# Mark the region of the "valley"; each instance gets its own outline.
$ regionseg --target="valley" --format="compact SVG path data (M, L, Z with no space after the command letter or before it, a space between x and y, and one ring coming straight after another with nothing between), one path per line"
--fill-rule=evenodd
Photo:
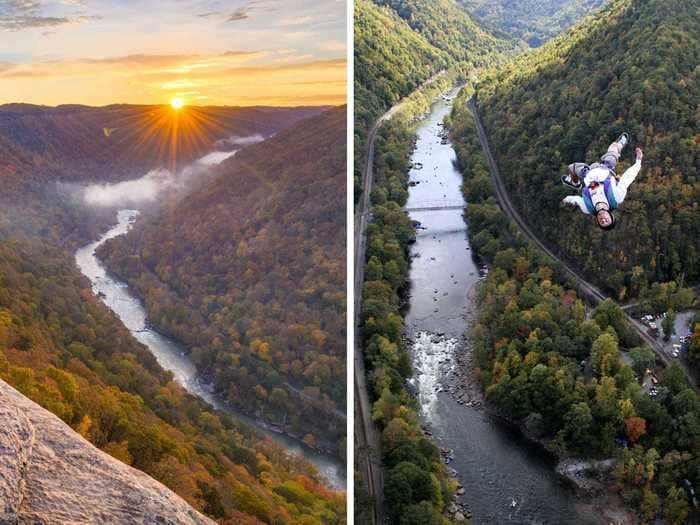
M189 348L144 328L144 310L126 287L107 275L92 254L98 239L125 233L129 217L122 214L117 230L112 230L126 185L141 179L156 164L164 167L163 177L180 182L168 167L168 146L154 158L152 149L133 154L122 171L114 170L102 144L108 139L100 129L89 131L103 110L82 108L73 123L76 135L38 132L32 146L46 152L46 157L27 152L24 134L44 125L31 107L25 116L13 106L6 119L22 119L26 128L7 126L13 134L1 136L0 142L12 144L17 158L33 159L34 166L20 162L2 172L0 227L0 378L58 416L78 434L122 462L139 469L177 493L191 506L220 523L293 522L298 518L321 524L329 516L345 520L344 469L341 460L319 454L298 441L254 427L259 423L217 402L209 386L187 380L201 375L182 352ZM324 112L324 108L265 109L224 110L225 127L211 126L203 151L193 148L193 156L237 146L244 137L268 137ZM203 164L188 183L164 192L156 188L154 199L137 201L144 216L150 217L197 188L202 189L216 180L215 166ZM77 168L59 142L89 137L83 144L83 168ZM93 293L92 284L76 267L75 255L103 289L100 298ZM94 188L103 198L87 205L85 188ZM187 387L193 387L204 399L189 394ZM222 156L206 160L210 163L229 160ZM302 497L291 509L284 502ZM116 299L108 308L101 300ZM124 314L125 323L110 309ZM159 351L158 360L148 348Z
M425 109L382 123L374 155L373 221L367 226L368 248L363 295L364 357L384 461L384 504L391 523L441 523L445 520L509 523L639 523L654 519L678 524L694 519L689 487L697 484L698 398L693 386L697 355L691 342L677 359L669 357L662 344L609 300L588 306L586 286L621 301L641 296L656 314L686 310L697 302L691 288L697 239L692 214L696 181L692 140L658 141L649 136L658 127L688 137L693 121L692 58L679 60L673 74L680 88L649 111L632 98L628 111L620 91L633 92L641 68L663 84L646 85L642 97L675 81L663 76L661 63L647 60L645 47L659 44L638 40L657 23L672 55L688 42L694 57L699 35L693 21L664 18L673 12L660 2L613 1L561 36L505 64L492 62L478 72L467 66L460 74L468 83L449 111L438 100L429 117ZM650 154L649 183L641 176L637 193L620 220L622 230L608 236L558 204L563 195L558 176L573 159L591 159L621 129L629 129ZM578 474L570 480L586 488L578 495L555 473L556 458L610 458L607 472ZM492 178L469 101L474 94L505 183L501 189ZM391 6L419 32L440 20L417 22L431 14L418 2L404 2ZM635 262L654 253L645 236L664 215L664 238L651 234L661 245L654 262ZM426 471L439 480L432 491L406 493L404 482L416 483ZM462 221L449 180L459 189L460 179L466 204ZM649 189L667 169L670 176L653 198ZM577 286L567 264L593 284ZM660 386L649 395L647 366ZM664 168L660 168L656 148L668 148ZM635 478L631 471L642 467L657 474ZM515 215L504 207L504 191L514 203ZM443 116L452 141L448 142L438 124ZM662 117L671 105L681 112L672 119ZM648 218L643 207L657 205L657 216ZM511 219L520 217L528 229L521 231ZM454 166L448 160L452 142L457 155ZM585 81L585 70L595 71L596 81ZM445 473L458 479L456 486L442 480ZM674 9L689 9L689 2L678 2ZM439 455L424 442L426 438L439 448ZM614 41L616 52L601 52ZM522 15L523 25L540 31ZM572 111L571 101L587 102ZM442 42L452 34L443 26ZM552 101L568 102L553 110ZM627 75L620 63L632 64Z
M216 410L225 412L246 425L253 427L267 438L275 442L290 453L304 458L316 466L325 483L336 489L344 490L346 481L345 467L337 458L312 450L302 442L288 437L278 431L270 430L269 425L241 413L227 406L227 404L199 374L195 366L181 345L163 336L149 326L147 314L139 299L133 296L129 291L128 285L111 277L95 253L98 248L110 239L126 234L139 215L136 210L119 210L118 215L118 222L96 241L78 249L75 255L76 262L81 271L91 282L93 291L118 317L134 337L151 351L162 368L172 373L176 382L191 394L203 400Z

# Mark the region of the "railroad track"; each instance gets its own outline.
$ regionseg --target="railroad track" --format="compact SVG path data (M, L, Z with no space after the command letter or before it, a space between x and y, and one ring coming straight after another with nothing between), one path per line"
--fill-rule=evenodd
M517 225L525 236L551 258L562 266L564 270L575 282L580 293L588 298L592 303L597 304L609 298L595 286L587 281L541 241L534 233L516 210L511 201L497 165L491 151L486 132L480 117L478 108L474 96L468 102L474 118L480 142L487 161L499 203L501 208ZM646 328L623 309L624 314L629 324L638 334L642 340L649 344L659 360L667 367L671 365L671 360L657 341L646 332ZM684 371L689 383L697 389L697 383L695 379L683 365Z

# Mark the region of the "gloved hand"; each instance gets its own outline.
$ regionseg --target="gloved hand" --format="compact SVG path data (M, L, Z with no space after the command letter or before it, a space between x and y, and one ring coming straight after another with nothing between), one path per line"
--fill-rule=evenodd
M579 207L578 206L578 198L575 196L568 196L563 199L563 203L573 206Z

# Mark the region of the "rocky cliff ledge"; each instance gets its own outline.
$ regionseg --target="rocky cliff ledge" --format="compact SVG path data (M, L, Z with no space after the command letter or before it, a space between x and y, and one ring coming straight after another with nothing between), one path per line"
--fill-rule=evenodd
M209 525L215 523L203 516L170 490L144 473L122 463L92 445L54 415L33 402L0 380L0 525L112 524Z

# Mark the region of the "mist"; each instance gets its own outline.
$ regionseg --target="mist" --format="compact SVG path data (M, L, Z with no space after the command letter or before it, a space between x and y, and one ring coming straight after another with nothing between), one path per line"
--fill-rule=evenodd
M180 184L176 181L176 177L168 170L163 169L152 171L139 179L120 182L113 184L93 184L83 189L83 200L85 204L98 207L131 206L155 201L160 193L167 189L176 189Z
M215 147L220 148L220 147L235 146L243 146L243 147L255 144L266 140L266 137L260 134L257 134L245 137L237 136L233 136L220 140L215 143Z
M215 142L216 150L202 157L175 174L164 168L153 170L140 178L114 183L98 183L85 186L73 187L73 193L78 193L78 198L86 205L93 207L134 207L154 203L166 192L174 192L186 190L193 182L206 176L212 169L233 156L241 149L246 146L264 141L265 137L259 134L246 137L234 136ZM226 147L235 149L228 151L222 151Z

